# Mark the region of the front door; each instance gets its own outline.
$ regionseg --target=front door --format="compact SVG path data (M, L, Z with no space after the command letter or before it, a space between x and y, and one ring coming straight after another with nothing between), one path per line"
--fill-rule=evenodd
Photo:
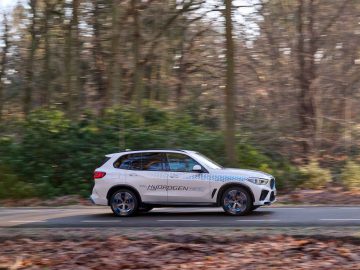
M204 173L191 171L195 165L201 165L190 157L184 154L177 153L173 153L169 152L167 155L167 166L169 171L168 186L168 203L206 203L211 201L210 183L208 179Z

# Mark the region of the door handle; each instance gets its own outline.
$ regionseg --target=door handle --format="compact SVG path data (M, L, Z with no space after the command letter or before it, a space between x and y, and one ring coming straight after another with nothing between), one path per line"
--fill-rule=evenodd
M137 174L135 173L130 173L129 176L137 176Z
M170 175L170 178L179 178L179 176L175 175Z

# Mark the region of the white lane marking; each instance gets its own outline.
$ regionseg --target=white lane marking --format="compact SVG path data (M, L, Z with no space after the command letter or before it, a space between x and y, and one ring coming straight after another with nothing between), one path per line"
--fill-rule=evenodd
M326 221L360 221L360 218L354 218L356 219L352 218L337 218L335 219L321 219L319 220Z
M251 220L247 219L245 221L245 219L243 220L237 220L235 221L244 222L279 222L280 220L273 219L261 220L256 219L255 221L255 219Z
M7 222L12 223L34 223L43 222L47 222L43 220L12 220Z
M83 220L80 222L91 223L114 223L116 222L117 223L122 221L118 220Z
M283 208L277 207L269 207L271 208L265 208L267 209L285 210L301 210L306 208L289 207L281 207ZM264 209L266 209L264 208L259 208L263 210Z
M197 222L201 220L199 220L156 220L159 222Z

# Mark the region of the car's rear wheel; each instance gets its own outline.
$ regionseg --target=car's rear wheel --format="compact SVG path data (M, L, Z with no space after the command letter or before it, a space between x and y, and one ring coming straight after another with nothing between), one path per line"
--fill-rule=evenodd
M125 217L135 215L138 209L139 204L137 196L131 191L126 189L120 189L113 193L110 200L110 205L112 210L115 215L121 217Z
M251 212L253 206L251 197L248 191L241 187L234 186L229 188L223 193L221 201L221 204L225 212L230 215L240 216L245 215Z

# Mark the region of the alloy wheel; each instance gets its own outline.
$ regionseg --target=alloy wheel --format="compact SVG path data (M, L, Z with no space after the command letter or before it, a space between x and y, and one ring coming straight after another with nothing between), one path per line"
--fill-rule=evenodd
M111 204L114 213L120 216L126 216L131 215L134 210L135 210L136 204L136 199L133 194L127 191L121 191L114 194Z
M231 189L229 190L228 190L223 198L223 206L224 210L233 215L238 215L246 211L248 203L248 199L246 195L242 190L238 189Z

